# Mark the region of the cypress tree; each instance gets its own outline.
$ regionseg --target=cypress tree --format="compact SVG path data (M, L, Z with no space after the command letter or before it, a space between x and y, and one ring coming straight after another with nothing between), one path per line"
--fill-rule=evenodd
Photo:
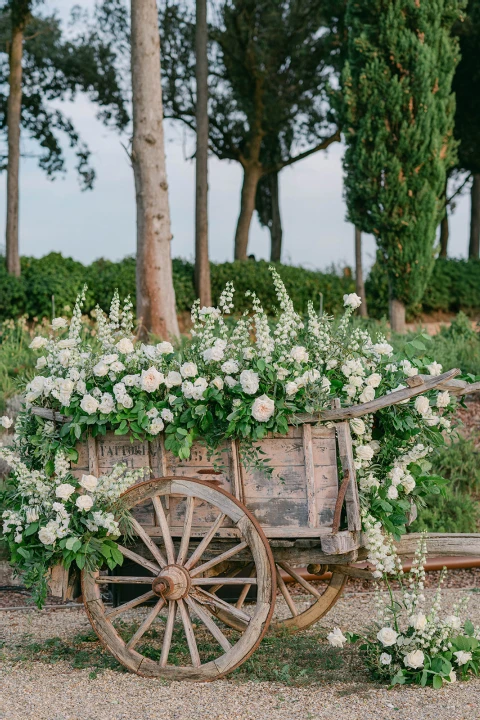
M346 197L349 219L361 231L374 234L385 262L390 294L390 319L393 330L404 331L405 305L415 305L421 300L433 266L436 229L443 212L441 198L445 185L447 169L456 161L456 143L453 137L455 102L451 89L453 75L459 59L458 41L451 35L452 24L460 17L462 4L460 0L348 0L346 21L349 31L347 60L342 75L342 103L343 125L347 146L344 160Z

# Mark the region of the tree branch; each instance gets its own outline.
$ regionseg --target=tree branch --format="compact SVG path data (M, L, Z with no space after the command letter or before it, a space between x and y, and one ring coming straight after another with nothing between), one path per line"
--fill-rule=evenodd
M341 141L340 129L338 129L334 134L317 145L305 151L294 157L292 157L287 160L276 163L266 169L264 174L269 174L273 172L278 172L285 167L293 164L321 150L328 148L332 143Z

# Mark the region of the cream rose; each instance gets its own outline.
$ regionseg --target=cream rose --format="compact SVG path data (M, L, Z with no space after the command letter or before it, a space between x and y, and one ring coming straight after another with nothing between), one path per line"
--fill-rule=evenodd
M259 375L255 372L251 370L243 370L240 375L240 382L243 391L247 394L253 395L257 392L259 385Z
M380 656L380 663L384 665L388 665L391 664L392 656L387 653L382 653Z
M234 373L237 373L239 369L238 363L234 360L231 359L224 362L221 367L221 370L225 373L230 375Z
M367 385L362 392L359 398L361 403L369 402L375 399L375 391L373 387L369 385Z
M337 627L331 632L327 635L327 639L331 646L336 647L343 647L344 643L347 642L347 638L343 634L341 630Z
M359 418L355 418L351 420L350 421L350 426L353 431L355 434L360 436L365 434L366 430L366 428L365 424L363 420Z
M394 645L397 639L398 635L396 631L389 627L383 627L377 634L377 639L386 647Z
M212 385L219 390L222 390L224 386L224 382L222 378L220 376L216 376L211 382Z
M53 545L56 540L56 533L52 529L45 527L41 527L38 533L39 540L45 545Z
M369 461L373 459L374 453L373 449L368 445L361 445L356 448L356 455L359 459L365 461Z
M170 354L174 352L174 350L173 346L170 342L164 341L165 342L158 343L156 347L158 353L161 354Z
M414 406L416 410L419 414L424 415L429 412L430 406L429 401L427 397L423 396L418 396L415 400Z
M55 492L55 496L63 500L68 500L75 491L75 487L69 483L64 483L57 486Z
M97 487L98 481L97 477L93 475L86 475L84 474L79 482L80 485L85 489L90 492L94 491Z
M424 666L424 653L419 649L409 652L404 658L404 665L413 669L418 669Z
M94 375L98 377L102 377L108 374L109 370L108 366L105 362L101 361L100 361L93 367L93 371Z
M192 362L187 362L182 365L180 369L181 374L183 378L195 377L198 373L197 365Z
M441 374L442 370L442 365L436 362L434 362L427 366L428 373L432 376L437 376Z
M166 422L172 422L174 418L174 416L171 410L167 408L163 408L165 409L162 409L161 414L162 419Z
M298 390L298 385L294 382L288 382L285 387L285 391L287 396L292 396L296 394Z
M254 418L259 422L265 422L269 420L272 416L274 412L275 406L274 401L264 394L256 399L253 404L251 413Z
M0 418L0 424L3 428L8 429L12 426L13 422L13 420L7 416L5 415Z
M296 362L300 363L304 363L308 362L309 355L305 347L301 346L294 346L290 352L290 357Z
M415 630L420 631L424 630L427 624L427 618L424 613L419 613L410 618L410 626L414 628Z
M393 500L397 499L399 494L398 491L397 486L391 484L387 491L387 497L392 500Z
M67 320L61 317L57 317L59 318L53 318L51 326L53 330L56 330L61 329L67 327Z
M367 385L372 387L375 388L379 386L381 382L382 378L382 376L378 373L372 373L366 380Z
M122 338L116 345L116 347L120 353L125 354L131 354L134 350L134 346L131 340L127 338Z
M150 393L156 391L160 384L164 382L164 375L158 371L155 367L152 366L147 370L142 371L141 377L140 384L141 389L146 391Z
M48 340L45 338L40 336L36 336L29 345L29 348L34 350L39 349L43 347L47 344Z
M457 664L460 666L465 664L471 660L472 658L472 654L471 652L461 651L457 651L452 654L455 656Z
M349 294L345 294L343 297L344 306L354 309L358 308L362 302L361 298L355 293L351 293Z
M93 499L88 495L82 495L78 496L75 503L78 508L83 511L87 511L90 510L93 505Z
M165 384L168 389L175 386L180 386L182 383L182 377L180 373L176 371L170 371L167 375L165 379Z
M99 402L90 394L85 394L80 403L81 409L88 414L94 414L97 410L99 406Z
M450 402L450 396L448 391L443 391L445 392L439 392L436 404L438 408L444 408L448 406Z

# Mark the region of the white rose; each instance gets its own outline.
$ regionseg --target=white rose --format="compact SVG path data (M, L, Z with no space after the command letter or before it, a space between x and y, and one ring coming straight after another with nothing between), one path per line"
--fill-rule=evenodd
M181 374L183 378L188 378L196 376L198 372L197 365L192 362L187 362L182 365L180 369Z
M77 497L76 501L76 505L79 509L83 511L87 511L90 510L93 505L93 499L88 495L81 495Z
M133 400L129 395L125 394L118 401L124 408L129 409L133 407Z
M453 683L457 681L457 679L456 672L452 669L448 677L450 682Z
M164 423L162 419L161 418L157 418L152 421L152 422L149 430L152 435L156 435L164 429Z
M47 344L48 340L45 338L40 336L36 336L32 341L29 346L29 348L34 349L39 349L43 347Z
M403 487L406 494L408 494L413 491L413 490L416 486L416 482L414 478L409 473L402 478L401 484Z
M424 653L419 649L409 652L404 658L404 664L408 667L414 669L418 669L424 666Z
M285 379L290 373L290 371L285 368L279 368L277 372L277 379L281 381Z
M170 342L164 341L165 342L158 343L156 347L158 353L161 354L170 354L174 352L174 350L173 346Z
M254 418L259 422L265 422L269 420L272 416L274 412L275 405L273 400L269 398L265 395L262 395L255 400L253 404L251 413Z
M357 391L357 390L356 386L350 383L344 385L342 389L346 392L349 397L354 397Z
M445 624L449 626L453 629L458 631L461 627L461 620L458 616L452 615L445 617Z
M56 330L67 327L67 322L64 318L60 317L56 318L54 318L51 325L52 329Z
M472 653L470 652L461 651L457 651L452 654L455 656L457 664L460 666L465 664L471 660L472 658Z
M254 349L250 347L249 348L245 348L243 351L243 357L248 360L253 358L255 354Z
M3 428L8 429L12 426L13 422L13 420L7 416L5 415L0 418L0 423Z
M109 372L109 368L107 364L106 364L102 361L98 362L93 368L93 372L97 377L101 377L105 376Z
M359 398L360 402L363 403L372 401L375 397L375 391L373 387L369 385L367 385L364 389Z
M131 340L127 338L122 338L116 345L117 348L120 353L125 354L131 354L134 350L134 346Z
M193 396L194 387L192 382L187 380L185 380L182 384L182 391L185 397L188 399L192 398Z
M377 634L377 639L386 647L394 645L398 636L398 633L390 627L383 627Z
M419 414L424 415L429 411L430 407L429 401L427 397L423 396L418 396L415 400L414 406L416 410Z
M85 394L80 403L81 409L88 414L94 414L97 410L99 406L99 402L90 394Z
M86 393L86 385L84 381L85 380L79 379L81 380L77 381L76 386L77 392L82 395Z
M257 373L251 370L243 370L240 375L240 382L243 391L247 394L253 395L258 391L259 383L259 377Z
M387 653L382 653L380 656L380 663L384 665L388 665L391 663L392 657L392 656Z
M396 486L394 485L390 485L387 492L387 497L390 499L394 500L398 498L398 490Z
M222 378L220 376L216 376L212 381L212 383L211 384L219 390L222 390L224 386L224 382Z
M432 427L438 425L440 421L440 417L437 415L433 415L433 414L429 416L424 416L424 420L427 425L427 426Z
M300 363L304 363L308 362L309 355L305 347L301 346L294 346L290 352L290 357L296 362Z
M350 384L357 388L360 388L363 384L363 379L359 376L355 375L351 375L350 378Z
M235 360L227 360L222 364L221 369L223 372L229 375L233 374L238 372L239 369L238 364Z
M402 480L405 474L405 471L400 467L394 467L389 473L390 479L391 477L393 485L398 485Z
M124 370L125 369L125 365L121 362L120 361L116 361L110 364L110 370L114 372L114 373L118 373Z
M102 361L108 365L115 363L118 359L118 354L107 354L106 356L105 354L101 360Z
M174 418L174 416L171 410L167 408L163 408L165 409L162 409L161 414L162 419L166 422L172 422Z
M122 378L122 382L124 386L135 387L139 387L140 385L140 375L138 374L128 374L130 375L126 375Z
M192 395L193 399L198 400L202 399L204 393L208 386L208 383L206 379L201 376L194 381Z
M151 419L158 417L159 413L157 408L154 407L147 411L145 415Z
M69 483L64 483L57 486L55 492L55 496L63 500L68 500L75 491L75 487Z
M207 349L203 353L203 359L207 362L218 362L222 360L224 356L224 350L221 346L215 345Z
M361 445L356 448L356 456L360 459L366 461L372 460L374 453L373 449L368 445Z
M45 377L41 376L35 376L27 385L27 390L37 394L41 394L44 389L45 381Z
M326 392L329 392L330 390L331 382L328 378L324 377L321 382L321 389Z
M358 418L353 418L355 419L350 420L350 426L354 433L359 436L363 435L366 431L366 427L364 422L362 419Z
M441 374L442 370L442 365L436 362L434 362L427 366L428 373L432 376L437 376Z
M330 359L329 361L328 359L326 366L327 370L329 370L335 368L338 364L338 360L336 359Z
M82 487L91 492L96 489L98 483L98 479L93 475L83 475L79 483Z
M331 646L336 647L343 647L344 643L347 642L347 638L346 638L338 627L331 632L327 635L327 639Z
M368 377L366 381L367 385L368 385L374 388L378 387L381 383L382 377L379 373L373 373Z
M42 356L37 359L35 367L37 369L42 369L47 365L47 361L46 357Z
M349 294L345 294L343 297L344 306L354 309L358 308L362 302L361 298L355 293L351 293Z
M225 382L227 385L227 386L231 388L237 385L238 383L238 381L234 378L228 375L225 378Z
M168 389L175 386L180 386L182 383L182 377L180 373L176 371L170 371L167 375L165 379L165 384Z
M424 630L427 624L427 618L424 614L420 612L410 618L409 623L410 621L410 626L414 628L415 630L420 631Z
M164 375L156 370L156 368L152 366L147 370L142 371L140 385L141 389L151 393L157 390L160 384L164 382Z
M287 396L292 396L296 394L298 390L298 385L294 382L288 382L285 387L285 391Z
M52 529L45 527L41 527L38 533L39 540L45 545L54 545L56 538L56 533Z
M142 343L141 346L141 350L147 358L151 359L155 359L156 355L157 357L157 352L156 348L150 345L146 345Z
M439 393L437 397L437 403L436 403L438 408L444 408L448 406L450 402L450 396L448 391L444 391L446 392L439 392Z
M62 349L70 349L75 347L77 343L76 339L68 338L62 340L58 342L58 347Z
M381 355L391 355L393 352L393 347L389 344L385 342L383 343L378 343L373 345L373 349L376 354Z

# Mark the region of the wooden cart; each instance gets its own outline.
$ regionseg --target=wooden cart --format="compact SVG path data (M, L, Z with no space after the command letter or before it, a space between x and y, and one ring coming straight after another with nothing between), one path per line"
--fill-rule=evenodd
M338 404L321 414L322 425L318 425L319 416L299 416L286 436L270 436L260 443L273 470L272 477L260 471L249 471L242 465L237 441L227 440L222 449L222 472L215 471L201 442L194 445L189 460L180 460L165 449L161 435L153 442L130 441L128 437L110 434L78 444L79 459L71 473L102 475L121 461L132 467L149 467L154 479L134 485L123 496L126 507L132 511L136 542L119 546L126 563L111 574L82 571L82 592L87 614L101 641L125 667L141 675L171 679L212 680L234 670L254 652L272 621L277 588L283 597L283 614L273 620L275 627L297 632L322 618L339 599L353 563L366 555L362 548L360 509L348 421L438 387L459 395L466 391L466 383L452 379L459 371L453 370L438 377L420 376L409 379L409 387L362 405L340 408ZM102 596L108 587L140 585L141 594L113 608L105 605ZM307 581L298 569L306 566L319 576L329 569L332 577L322 588ZM146 604L133 625L131 609ZM36 413L53 418L53 412L36 408ZM65 420L56 412L55 420Z

